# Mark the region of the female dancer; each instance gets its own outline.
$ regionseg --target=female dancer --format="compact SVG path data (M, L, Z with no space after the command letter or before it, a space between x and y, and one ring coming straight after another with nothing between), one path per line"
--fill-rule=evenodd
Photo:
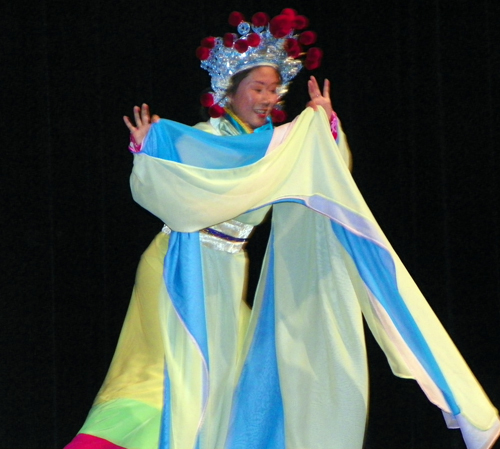
M310 107L291 123L273 129L270 117L281 115L275 110L289 83L303 65L310 69L318 65L321 52L313 47L305 55L302 46L313 43L314 33L301 31L307 21L290 9L270 20L260 12L248 23L236 12L229 17L240 33L205 39L197 53L212 78L212 94L201 99L213 118L192 128L150 116L148 106L134 107L134 123L124 118L131 133L131 151L135 153L131 183L134 199L166 224L141 259L131 303L110 370L83 428L68 449L245 448L362 448L368 400L368 379L362 320L364 316L396 375L417 380L431 401L441 408L450 427L460 427L469 449L491 447L500 430L497 413L377 225L349 174L350 151L331 105L327 80L321 92L314 77L309 80ZM247 268L244 246L253 229L273 206L272 230L252 310L245 301Z

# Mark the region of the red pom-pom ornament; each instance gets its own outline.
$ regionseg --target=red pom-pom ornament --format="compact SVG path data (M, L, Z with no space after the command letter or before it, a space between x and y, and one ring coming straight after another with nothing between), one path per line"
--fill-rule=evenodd
M304 31L299 37L299 41L304 45L311 45L315 43L317 39L317 34L313 31Z
M282 123L286 120L287 116L285 111L277 109L273 109L271 112L271 118L273 123Z
M296 30L300 30L304 29L308 26L309 22L309 21L306 16L301 15L297 15L294 20L294 25L293 25Z
M252 24L257 27L266 26L269 22L269 17L266 13L262 12L257 12L259 13L254 14L252 18Z
M233 33L225 33L223 37L223 44L224 46L229 48L233 47L235 36Z
M204 47L211 49L214 48L215 44L215 37L211 36L210 36L201 40L201 46Z
M224 113L224 108L217 104L215 104L210 107L209 106L208 112L211 118L218 118L225 114Z
M252 47L258 47L261 41L260 35L256 33L250 33L246 38L246 40L249 46Z
M282 38L289 34L292 29L293 20L290 16L282 14L275 17L271 19L269 28L272 35L276 38Z
M285 42L284 48L288 55L289 56L293 58L297 58L300 54L301 50L300 46L297 40L293 38L288 38Z
M313 70L317 68L321 65L321 61L323 54L322 50L320 48L314 47L308 50L304 64L305 68L309 70Z
M318 68L321 64L321 60L308 60L304 61L304 67L308 70L313 70Z
M236 36L232 33L226 33L222 39L222 43L224 44L224 48L225 47L231 48L233 45L236 38Z
M290 8L286 8L282 10L281 14L289 16L293 21L297 15L297 13L294 9Z
M248 42L244 39L240 39L235 42L234 47L239 53L244 53L248 50L249 46Z
M229 24L235 27L237 27L240 23L244 21L244 17L242 13L235 11L233 11L229 16L228 23L229 21Z
M214 105L214 98L212 94L210 93L203 93L200 98L200 102L203 107L210 107Z
M315 61L321 60L323 55L323 53L321 49L317 47L313 47L309 49L306 56L306 60Z
M197 58L203 61L208 59L210 55L210 50L209 48L200 46L200 47L197 48L196 53Z

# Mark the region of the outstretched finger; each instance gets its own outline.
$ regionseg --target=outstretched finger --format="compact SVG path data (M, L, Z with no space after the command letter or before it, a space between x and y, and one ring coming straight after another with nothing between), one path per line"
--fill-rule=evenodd
M327 79L325 79L323 89L323 97L330 99L330 81Z
M321 94L316 78L313 76L311 76L308 82L308 89L311 100L322 95Z
M133 133L136 129L133 125L129 118L126 116L124 116L123 119L125 124L131 133Z
M143 125L151 123L150 122L150 115L149 108L147 104L143 103L141 107L141 120Z
M141 108L137 106L134 106L133 111L135 123L136 127L140 127L142 125L141 116Z

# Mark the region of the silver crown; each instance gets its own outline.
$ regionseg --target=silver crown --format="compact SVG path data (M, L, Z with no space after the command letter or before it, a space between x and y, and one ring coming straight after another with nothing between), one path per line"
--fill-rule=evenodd
M208 58L201 61L201 67L207 71L211 77L211 84L213 91L214 102L222 107L227 104L226 92L230 85L231 77L243 70L264 65L275 67L281 75L282 83L278 92L282 97L287 91L290 83L303 67L302 61L289 56L285 48L287 39L293 38L293 30L281 38L274 37L269 30L269 26L256 26L247 22L241 22L236 28L240 36L234 35L235 45L231 47L225 46L223 38L219 37L215 38L215 45L210 51ZM260 40L257 46L249 46L246 51L241 52L242 48L237 45L238 41L244 46L252 33L258 34Z

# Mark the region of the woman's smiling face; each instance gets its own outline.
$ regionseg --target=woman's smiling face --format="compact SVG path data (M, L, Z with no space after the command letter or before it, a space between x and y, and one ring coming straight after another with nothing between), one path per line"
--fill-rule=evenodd
M280 77L277 71L273 67L265 66L261 66L252 70L240 83L235 93L229 95L230 100L230 107L237 117L252 129L258 128L264 125L273 108L279 100L279 96L277 90L281 83Z

